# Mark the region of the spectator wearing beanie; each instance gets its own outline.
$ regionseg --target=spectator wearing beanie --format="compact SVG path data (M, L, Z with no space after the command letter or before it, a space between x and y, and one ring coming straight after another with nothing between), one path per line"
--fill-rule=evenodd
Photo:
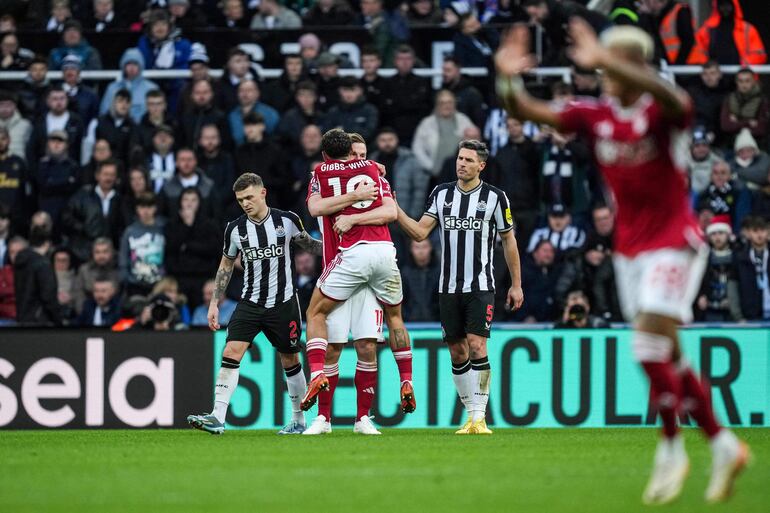
M747 185L750 189L755 190L760 188L768 184L768 173L770 173L770 157L765 151L760 151L756 141L748 129L743 129L736 138L734 147L735 151L735 155L730 164L732 172Z
M714 163L721 158L711 149L712 134L706 132L705 126L697 126L693 131L691 144L686 166L690 180L690 186L692 193L699 194L708 187Z

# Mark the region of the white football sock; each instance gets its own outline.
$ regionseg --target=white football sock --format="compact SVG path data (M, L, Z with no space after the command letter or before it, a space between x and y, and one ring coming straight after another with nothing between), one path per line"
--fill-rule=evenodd
M471 370L469 374L472 376L473 392L472 401L473 421L475 422L485 418L487 404L489 397L489 392L491 377L491 372L487 356L476 360L471 360Z
M472 416L472 396L473 392L470 360L456 364L452 363L452 376L459 397L464 406L469 416Z
M304 414L300 407L302 397L306 390L307 386L305 375L302 371L302 365L299 363L294 366L283 369L286 375L287 387L292 406L292 420L305 426L305 421Z
M214 408L212 414L216 417L218 421L224 423L231 396L237 386L239 375L239 369L240 363L232 359L223 357L222 362L217 378L215 389L215 397Z

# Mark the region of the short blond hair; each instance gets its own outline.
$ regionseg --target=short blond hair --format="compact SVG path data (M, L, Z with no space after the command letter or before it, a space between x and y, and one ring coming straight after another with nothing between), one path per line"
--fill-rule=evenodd
M654 42L648 33L634 26L627 25L612 27L602 32L600 36L600 42L606 48L616 48L630 53L631 57L638 57L639 60L647 62L651 61L654 55Z

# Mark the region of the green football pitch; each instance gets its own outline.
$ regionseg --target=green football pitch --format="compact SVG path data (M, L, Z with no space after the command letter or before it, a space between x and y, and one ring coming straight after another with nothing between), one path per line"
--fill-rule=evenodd
M0 433L0 511L7 512L302 512L493 512L614 512L651 511L639 501L650 468L656 433L649 429L498 429L493 436L456 436L445 430L384 430L381 437L354 436L347 428L322 437L281 436L265 431L230 431L219 437L191 430L97 431L8 431ZM755 462L739 479L735 496L726 505L706 506L702 499L708 476L709 452L698 433L690 429L685 432L692 470L681 499L658 510L668 512L770 512L770 429L739 430L739 435L751 444Z

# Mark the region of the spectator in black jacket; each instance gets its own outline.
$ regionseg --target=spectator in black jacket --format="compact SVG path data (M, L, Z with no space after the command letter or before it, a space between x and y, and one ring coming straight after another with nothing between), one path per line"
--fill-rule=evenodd
M86 299L82 306L82 310L75 322L76 325L84 327L110 327L120 319L121 307L120 295L118 293L118 284L108 276L98 276L93 284L93 296Z
M287 159L280 147L265 137L265 126L263 118L257 113L252 112L243 117L246 140L236 151L235 159L237 176L246 172L254 172L261 176L267 191L267 201L269 205L284 209L288 209L293 202L291 194L291 187L292 179L288 171L288 164Z
M24 117L32 119L43 113L45 106L45 98L50 87L50 83L47 77L48 67L47 60L41 56L36 56L30 63L27 69L27 75L21 83L18 90L19 100L19 110Z
M298 85L294 96L296 105L284 113L279 123L277 130L277 135L281 143L295 149L300 148L300 137L304 128L309 125L319 125L322 123L324 116L317 107L317 87L312 81L303 81Z
M210 80L204 79L193 83L191 91L192 107L180 115L180 137L176 139L181 146L188 146L195 149L201 129L204 125L214 124L219 128L224 149L230 149L232 145L227 116L224 112L216 108L213 103L214 97L213 85Z
M155 89L147 92L145 101L146 107L146 111L137 127L137 135L138 141L145 155L149 156L153 151L153 138L159 126L168 126L173 133L176 127L176 122L172 116L167 112L167 103L165 95L161 89ZM141 159L137 161L145 160Z
M499 44L499 34L494 28L482 26L474 11L461 16L457 26L457 32L453 35L454 55L461 67L480 67L491 69L493 54Z
M69 200L62 213L62 229L67 246L72 252L77 260L77 264L86 262L90 258L92 243L99 237L108 237L116 246L119 242L121 233L125 225L122 218L120 193L116 189L119 170L118 161L110 159L99 164L96 173L96 184L85 186L73 196Z
M191 187L196 188L199 193L201 201L199 208L202 215L207 218L213 220L218 224L221 220L221 201L213 180L207 177L198 166L196 154L189 148L182 147L176 153L176 173L163 187L160 199L161 203L161 212L168 220L172 217L184 190ZM200 285L197 291L200 292Z
M324 27L333 26L342 26L351 25L355 20L355 15L346 0L318 0L308 11L303 18L303 25L307 27L318 26Z
M186 295L191 309L201 304L201 291L203 285L216 271L219 248L211 242L221 237L221 232L215 222L201 213L201 195L197 188L189 187L184 190L179 198L178 211L170 216L169 223L165 226L166 244L165 249L166 253L165 262L167 272L177 278L181 292Z
M544 66L562 66L568 64L568 59L566 55L569 19L576 16L582 18L589 23L597 34L609 25L609 20L600 12L591 10L577 2L569 0L524 0L523 4L533 24L538 24L544 29L545 43L544 55L539 65Z
M361 67L363 70L363 75L360 80L367 101L376 107L382 117L386 106L388 82L386 78L379 75L379 70L382 65L381 57L374 46L364 46L361 51Z
M461 73L461 65L459 59L453 55L449 55L444 58L442 66L442 81L441 89L445 89L450 91L455 94L457 110L467 115L476 126L483 127L485 123L487 114L488 107L482 94L472 83L468 78L464 77Z
M710 60L703 65L699 80L687 89L693 100L692 104L695 110L695 124L704 126L706 131L715 135L714 143L718 145L724 142L721 132L720 118L722 106L724 99L730 90L724 79L719 64L715 60Z
M33 131L29 143L27 162L31 164L36 162L45 154L48 136L53 131L64 131L67 135L69 145L68 150L70 157L76 162L81 162L81 144L85 129L79 114L68 111L68 96L61 86L52 86L47 94L46 101L48 112L37 117L33 125Z
M48 213L52 218L54 225L54 236L58 238L60 213L71 195L77 190L80 184L80 169L76 162L68 156L68 133L62 130L54 130L48 135L47 144L47 154L40 159L33 174L33 188L37 196L37 205L39 209Z
M750 217L745 219L743 226L743 231L746 235L749 243L742 249L735 254L735 265L740 301L740 309L745 320L770 320L770 302L765 299L770 293L770 248L768 248L768 226L766 221L758 217Z
M673 65L685 65L695 44L695 35L692 11L687 2L680 2L676 0L646 0L640 4L646 12L640 18L640 26L651 35L655 44L655 63L662 59ZM672 37L666 33L673 31L677 41L675 45L669 42L668 49L663 39ZM677 9L676 15L672 14L673 9Z
M416 76L413 72L415 61L415 52L409 45L400 45L396 51L394 61L397 74L386 81L389 96L386 100L386 108L383 114L383 124L391 126L396 130L399 140L403 146L410 147L415 130L422 119L430 113L434 106L432 89L428 78Z
M234 180L235 170L235 163L231 153L222 149L221 144L221 138L218 127L212 124L203 126L201 130L198 145L197 157L198 165L205 175L213 181L215 188L219 193L222 208L225 209L230 203L234 203L235 199L231 188Z
M558 310L569 306L568 297L572 291L579 290L587 297L590 304L594 305L594 311L604 319L620 319L620 310L616 292L616 288L609 247L598 240L593 240L590 245L586 245L583 249L569 256L565 261L555 286L554 297Z
M138 143L136 127L130 116L131 96L128 90L123 89L116 92L113 98L112 104L108 112L97 119L92 134L89 126L89 134L86 138L85 149L93 144L93 140L102 139L107 140L110 144L113 156L123 162L127 162L133 149Z
M323 122L325 131L334 128L341 128L349 133L358 133L366 140L372 139L378 126L379 114L376 107L366 101L363 95L363 90L358 80L354 77L343 77L339 83L340 102L328 111Z
M41 227L35 227L30 230L30 245L15 256L13 267L15 297L16 297L17 320L18 324L41 326L61 325L62 321L60 309L57 297L57 286L56 277L51 262L46 256L51 248L51 235L49 231Z
M504 190L509 198L512 213L516 223L516 238L522 252L534 230L540 213L540 180L539 176L540 162L540 156L536 144L524 136L521 122L513 118L508 118L506 122L509 136L508 143L499 150L495 158L500 168L500 188Z
M276 109L279 113L283 114L294 105L294 99L297 87L303 80L307 79L303 66L302 56L296 54L288 54L284 56L283 72L280 77L269 82L262 88L262 94L264 102Z
M339 94L338 90L340 78L338 72L339 72L340 58L339 56L330 52L323 52L318 57L316 61L318 72L316 76L316 80L318 96L318 105L319 109L325 112L335 105L339 102Z
M429 239L418 242L411 239L409 247L409 256L402 265L401 270L405 299L404 320L412 322L429 322L438 320L438 282L441 270Z
M76 310L78 314L81 312L86 299L92 297L94 283L98 277L105 277L113 281L117 284L120 280L120 275L117 268L114 245L110 239L102 237L96 239L92 245L90 260L79 267L75 277L72 294Z
M298 213L302 219L303 224L311 231L317 228L317 219L309 214L305 204L305 200L311 175L316 164L323 161L321 153L321 146L322 134L320 128L312 123L304 128L300 139L300 149L292 153L290 162L291 174L293 182L292 190L294 194L294 202L291 210Z
M228 54L228 58L224 72L222 76L218 81L216 90L217 94L216 104L218 108L225 112L229 112L238 105L237 89L242 80L252 80L259 82L260 78L256 71L251 68L251 62L248 54L242 49L236 46L231 49Z
M27 206L25 202L27 185L29 179L26 165L23 159L10 153L10 137L8 131L5 127L0 127L0 203L10 210L15 225L19 226L26 221Z
M98 116L100 101L98 95L92 88L87 86L81 82L80 73L82 66L81 59L76 55L72 54L66 56L63 60L61 66L63 78L62 86L69 98L69 109L79 114L85 127L89 126L90 122Z
M556 264L554 246L547 240L540 240L532 252L524 255L522 262L522 288L528 291L521 308L513 314L513 320L527 322L552 322L555 316L554 303L554 292L556 281L560 273Z
M309 305L319 274L318 269L317 258L309 252L303 251L299 251L294 256L294 263L296 272L295 285L300 306L300 311L306 311Z

